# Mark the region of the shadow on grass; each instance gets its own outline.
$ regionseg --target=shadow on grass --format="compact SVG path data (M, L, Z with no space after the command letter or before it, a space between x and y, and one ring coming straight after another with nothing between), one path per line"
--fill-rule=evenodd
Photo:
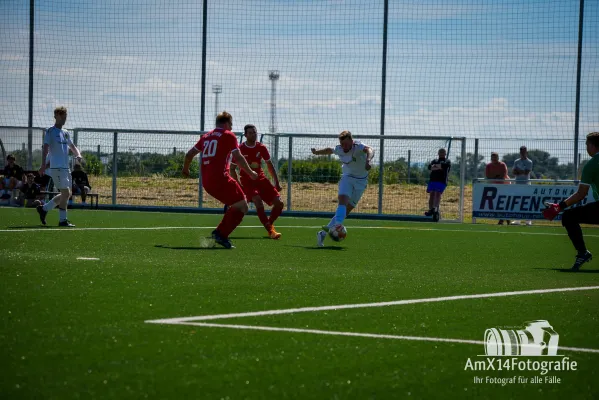
M245 236L230 236L229 239L233 241L236 240L262 240L260 239L272 240L274 240L269 237L263 236L243 237Z
M556 271L566 273L599 273L599 269L581 269L577 271L575 271L569 268L533 268L539 270L544 270L551 271L549 270Z
M156 248L160 248L174 250L226 250L225 248L220 246L218 247L212 247L190 246L176 246L158 245L153 246Z
M324 251L329 250L342 251L346 251L346 247L336 246L330 246L320 247L310 246L290 245L286 245L284 246L289 247L302 248L308 250L317 250Z

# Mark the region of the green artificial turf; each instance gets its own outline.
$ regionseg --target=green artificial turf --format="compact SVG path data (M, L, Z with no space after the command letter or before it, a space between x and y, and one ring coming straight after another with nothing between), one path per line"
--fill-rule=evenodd
M599 396L599 353L558 351L578 363L577 370L547 373L561 379L561 383L509 384L474 383L474 377L545 377L532 371L465 371L466 360L485 360L483 344L308 333L304 330L482 341L486 329L517 327L530 320L547 319L559 335L559 346L599 350L599 290L592 290L507 296L227 318L204 322L238 326L233 328L145 323L149 320L442 297L553 288L599 286L599 260L585 265L580 273L566 272L574 260L573 249L562 227L542 227L407 223L384 221L347 220L348 239L316 249L316 230L327 220L280 217L276 228L284 235L280 241L268 240L256 217L247 217L231 238L237 249L202 248L200 238L208 236L221 216L181 214L69 210L69 218L78 228L57 229L57 212L48 215L48 228L41 227L35 210L1 208L0 213L0 355L1 363L0 398L90 399L123 398L181 399L186 398L325 398L498 398L591 398ZM587 246L599 256L599 230L585 229ZM241 326L297 329L292 332L245 329Z

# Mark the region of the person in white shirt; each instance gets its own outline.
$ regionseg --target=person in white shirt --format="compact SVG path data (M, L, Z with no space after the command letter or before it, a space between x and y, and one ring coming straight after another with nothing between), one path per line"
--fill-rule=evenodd
M526 146L520 146L520 159L515 160L513 167L513 173L515 176L516 184L526 184L530 185L530 177L532 170L533 164L531 160L527 156L527 150ZM516 220L511 222L512 225L520 225L520 221ZM532 221L530 220L526 221L526 223L528 226L532 225Z
M70 133L66 130L62 129L67 119L67 109L64 107L57 107L54 111L55 125L47 130L44 136L44 142L42 154L42 165L39 172L42 177L47 169L48 174L52 179L56 188L61 192L43 206L38 206L37 208L42 224L46 225L46 217L47 213L58 205L59 209L59 226L70 227L75 227L67 220L67 207L72 188L71 175L69 168L69 150L74 154L79 164L82 159L80 151L72 142ZM49 168L47 165L47 159L49 155Z
M311 150L313 155L329 155L334 154L338 156L343 164L342 167L342 175L339 182L338 197L338 204L335 215L331 220L317 235L317 243L319 247L324 246L324 240L328 230L337 225L342 225L347 215L355 208L362 196L367 186L369 169L371 169L371 162L374 156L374 152L371 147L365 145L359 141L353 140L351 132L346 130L339 134L339 142L341 143L334 148L326 148L319 150L312 148Z

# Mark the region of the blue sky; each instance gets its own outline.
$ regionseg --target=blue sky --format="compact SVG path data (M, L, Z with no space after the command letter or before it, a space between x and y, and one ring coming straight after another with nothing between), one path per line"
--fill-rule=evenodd
M386 134L407 135L437 135L498 138L542 138L565 139L573 136L579 1L550 0L390 1L389 14L386 119ZM279 69L281 76L277 84L277 131L331 134L347 129L357 134L379 134L383 7L383 1L304 1L228 0L209 3L206 128L210 128L214 112L213 84L221 84L220 107L233 113L237 130L247 123L256 123L260 132L267 132L270 124L270 69ZM52 108L63 104L70 108L68 127L197 130L200 124L202 1L169 2L160 0L36 0L34 126L52 125ZM29 1L0 0L0 106L0 125L27 125ZM580 133L599 129L599 3L586 1Z

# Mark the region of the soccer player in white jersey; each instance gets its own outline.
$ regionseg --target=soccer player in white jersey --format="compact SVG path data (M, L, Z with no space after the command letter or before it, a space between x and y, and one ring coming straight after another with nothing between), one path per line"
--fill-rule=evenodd
M367 186L369 169L371 169L371 162L374 156L374 152L372 148L363 144L359 141L353 140L351 132L346 130L339 134L339 142L341 143L334 148L326 148L318 150L314 148L311 149L313 155L327 155L334 154L338 156L343 164L342 167L342 175L339 182L338 197L338 204L335 215L331 220L328 225L324 226L322 230L317 233L317 243L319 247L323 247L325 238L328 230L334 226L343 224L345 217L355 208L362 196Z
M39 171L41 177L44 175L47 169L48 174L52 179L56 188L61 192L43 206L38 206L37 208L42 224L46 224L46 216L48 212L57 206L59 207L59 226L70 227L75 227L67 220L67 206L71 193L72 186L69 165L69 148L80 163L82 159L79 149L72 142L70 133L66 130L62 129L67 119L67 109L64 107L57 107L54 111L55 125L47 130L44 136L44 142L42 154L42 165ZM48 155L50 159L49 167L47 167L47 159Z

